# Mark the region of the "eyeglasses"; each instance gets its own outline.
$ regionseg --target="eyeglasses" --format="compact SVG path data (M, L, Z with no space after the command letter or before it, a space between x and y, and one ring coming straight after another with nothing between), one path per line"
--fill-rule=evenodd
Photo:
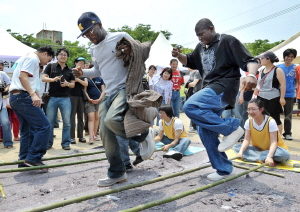
M62 53L58 54L59 56L64 57L68 57L68 55L66 54L60 54Z
M259 108L253 108L246 110L248 113L251 112L256 112L254 111L259 110Z
M160 112L159 115L165 115L167 113L164 112Z
M93 35L94 29L96 25L95 25L84 34L83 35L84 38L91 37L89 36Z

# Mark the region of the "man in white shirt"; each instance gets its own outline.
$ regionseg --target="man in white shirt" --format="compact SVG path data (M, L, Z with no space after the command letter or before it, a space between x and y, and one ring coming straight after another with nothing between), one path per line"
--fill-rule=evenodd
M48 63L54 58L54 52L52 48L45 46L46 47L41 47L35 52L31 52L17 60L13 68L14 70L12 81L9 91L10 91L10 104L13 110L16 114L20 123L20 147L19 160L24 160L24 164L20 164L19 167L34 166L40 166L44 165L41 160L42 156L47 152L48 139L50 131L50 125L48 120L41 108L41 101L38 92L40 88L40 80L39 76L40 70L40 66L46 65ZM43 172L47 172L47 169L39 169Z

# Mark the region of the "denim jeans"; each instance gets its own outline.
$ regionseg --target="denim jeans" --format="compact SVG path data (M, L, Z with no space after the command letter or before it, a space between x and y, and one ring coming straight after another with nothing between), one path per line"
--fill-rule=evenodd
M50 133L48 146L52 148L53 142L53 136L54 132L53 130L55 122L57 118L57 113L59 107L61 114L63 122L62 139L62 144L61 142L62 147L71 145L70 144L70 125L71 105L70 98L68 97L50 97L47 107L47 116L49 120L50 124Z
M181 101L180 95L180 91L172 91L171 106L173 110L174 115L179 118L180 107Z
M191 96L186 102L183 107L184 111L189 118L197 125L197 130L202 142L205 147L211 163L213 168L216 169L219 175L227 175L231 173L233 168L232 163L229 159L228 161L227 155L223 152L218 152L218 146L220 142L218 138L218 134L222 134L226 136L230 134L234 131L239 127L239 120L231 117L225 118L220 117L224 109L228 104L222 100L223 93L219 95L216 94L215 91L210 88L204 88Z
M11 129L10 122L9 123L8 113L6 108L2 108L0 111L0 123L2 127L3 135L3 143L5 147L13 145ZM5 101L5 100L6 99L2 100ZM1 96L1 92L0 94Z
M241 122L240 120L240 125L244 130L244 127L245 123L248 118L247 105L248 107L248 101L244 101L240 106L238 103L238 96L235 104L235 108L239 113Z
M259 148L255 146L249 145L245 151L243 153L243 160L245 161L252 162L256 162L257 160L264 161L265 161L269 152L269 150L261 151L260 148ZM290 154L286 149L279 147L278 146L274 154L273 159L276 163L283 163L289 160L290 158ZM237 153L239 152L242 145L243 144L236 144L233 148L233 150Z
M181 152L183 155L184 153L188 147L190 145L191 141L188 137L185 137L180 139L178 144L175 146L173 148L174 151ZM163 143L166 145L167 145L173 142L174 140L175 139L170 139L166 136L164 135L161 141Z
M117 178L121 176L125 173L125 166L122 159L120 147L118 141L116 137L116 131L120 135L125 134L123 119L124 121L124 114L128 108L128 106L126 102L125 89L122 89L113 94L110 96L103 99L99 106L99 112L100 128L99 126L100 136L102 141L105 149L105 153L109 163L110 164L107 175L111 178Z
M128 146L134 154L138 156L140 155L140 148L139 143L131 139L124 138L120 136L116 136L117 139L119 144L120 148L121 157L123 161L125 166L129 164L131 164L130 163L129 151Z
M25 160L33 162L40 162L42 157L47 152L48 139L50 132L50 125L48 120L41 108L32 106L31 96L27 93L22 93L18 94L10 94L10 104L13 110L16 114L19 120L20 124L20 145L19 160Z
M292 135L291 128L292 130L292 117L294 102L294 98L291 98L285 97L286 104L283 106L284 110L284 117L285 115L284 122L284 131L283 135Z

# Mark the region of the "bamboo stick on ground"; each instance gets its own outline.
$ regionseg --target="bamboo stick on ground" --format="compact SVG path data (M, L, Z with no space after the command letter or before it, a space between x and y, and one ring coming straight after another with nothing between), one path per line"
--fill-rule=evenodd
M2 195L3 198L6 198L6 196L4 192L4 190L1 182L0 184L0 191Z
M52 157L48 157L42 158L42 161L52 160L59 159L69 158L74 157L85 156L89 155L105 153L105 151L99 151L95 152L85 153L74 154L58 156ZM18 161L6 162L2 162L1 161L0 166L9 165L21 164L25 161L24 160L20 160Z
M156 178L150 180L137 183L119 187L112 189L108 189L108 190L95 193L86 195L84 196L78 197L63 201L48 205L46 205L24 211L25 212L36 212L50 210L72 204L76 203L90 199L99 197L114 193L120 192L121 191L130 189L154 183L165 180L171 178L186 174L206 168L211 166L211 164L207 164L196 168L176 173ZM235 157L230 159L231 160L237 159L239 157Z
M262 173L271 175L283 178L284 178L286 177L282 174L280 174L272 172L262 170L258 169L259 170L255 170L255 172L260 172ZM252 168L244 166L243 166L235 164L233 164L233 166L239 168L244 169L248 169L248 170Z
M239 177L247 174L258 169L267 165L267 163L264 163L260 165L249 170L228 178L218 181L215 182L202 187L190 190L177 195L160 200L151 202L141 205L128 209L120 211L122 212L132 212L141 211L152 207L170 202L187 196L193 194L197 193L220 184L230 181Z

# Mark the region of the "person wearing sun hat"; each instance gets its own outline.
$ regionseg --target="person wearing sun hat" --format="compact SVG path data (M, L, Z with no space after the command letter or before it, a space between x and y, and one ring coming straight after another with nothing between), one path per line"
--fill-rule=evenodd
M83 89L88 85L88 81L86 77L83 77L79 78L75 77L75 87L70 89L70 96L71 104L72 108L70 121L71 123L70 135L71 137L71 144L76 144L75 135L75 124L76 126L75 119L77 113L77 135L78 141L82 143L86 143L86 139L83 136L84 125L83 116L84 115L85 103L83 97ZM82 57L76 57L74 61L74 68L79 66L79 67L83 68L85 63L86 59Z
M116 183L123 182L127 180L126 170L120 152L119 142L127 142L125 146L128 148L129 140L125 135L124 124L124 115L128 108L128 104L126 98L126 82L128 67L124 67L123 60L117 59L116 54L116 44L124 37L129 39L133 39L130 35L125 32L107 32L103 27L100 19L94 12L84 12L78 20L78 26L82 33L78 37L82 36L89 39L92 43L90 47L91 56L94 64L93 69L73 69L73 73L74 75L90 77L101 77L106 85L105 96L99 107L100 129L100 136L104 145L106 155L110 164L108 171L108 177L103 179L99 179L97 185L100 186L110 186ZM155 148L153 128L148 128L150 129L132 138L134 140L140 142L142 147L140 153L143 160L149 159L153 153ZM119 47L123 53L129 55L131 52L131 48L127 45L123 45Z

